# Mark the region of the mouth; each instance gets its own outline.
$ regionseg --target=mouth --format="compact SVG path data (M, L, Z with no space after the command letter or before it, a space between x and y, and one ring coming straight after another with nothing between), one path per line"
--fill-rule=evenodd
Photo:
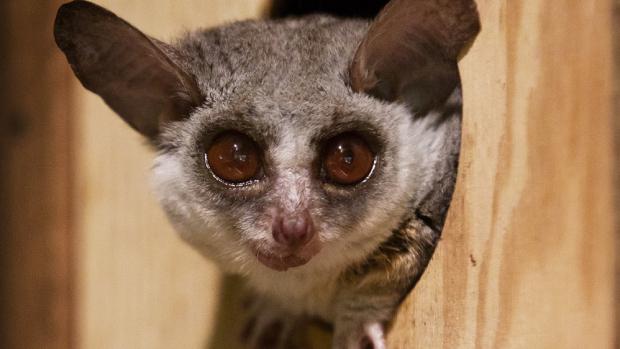
M274 254L262 252L263 251L254 250L254 254L255 254L259 262L268 267L274 270L279 271L286 271L287 269L301 266L307 263L312 257L302 257L294 254L282 256Z
M310 246L306 246L306 247L296 251L285 251L278 253L267 251L256 246L251 246L252 253L256 256L257 260L268 268L278 271L286 271L286 270L304 265L310 261L320 250L320 245L311 243Z

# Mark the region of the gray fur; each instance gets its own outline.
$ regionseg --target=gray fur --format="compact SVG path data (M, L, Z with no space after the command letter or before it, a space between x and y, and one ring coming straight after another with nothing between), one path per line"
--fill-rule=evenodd
M181 71L183 76L191 76L203 99L185 118L163 118L168 121L152 141L158 152L153 169L153 184L163 208L182 238L229 273L241 274L260 297L263 328L271 328L266 319L276 316L299 319L314 317L335 324L334 348L358 348L365 336L378 348L384 347L383 331L401 300L414 285L428 262L438 239L454 185L459 145L461 108L460 87L456 87L449 99L421 114L414 114L405 103L384 101L351 88L349 71L356 49L368 31L368 21L316 15L295 19L239 22L216 28L189 32L171 45L153 41ZM271 224L275 207L283 207L290 211L308 209L316 224L320 251L305 264L283 272L270 269L258 262L250 247L273 248ZM238 130L250 136L264 151L265 177L249 185L231 187L216 179L205 166L205 148L222 130ZM322 144L331 137L346 131L354 131L364 136L377 155L376 167L367 181L345 188L322 182L317 169ZM71 34L57 28L65 51L75 50ZM79 55L71 51L67 55L73 64ZM260 333L253 333L247 338L261 338ZM294 333L291 328L285 326L282 332ZM280 339L277 343L288 343L289 339ZM80 77L79 66L73 66Z
M188 120L170 125L159 142L162 149L154 169L155 187L166 210L183 237L207 256L216 260L229 272L244 274L255 289L289 307L291 313L353 324L349 317L360 317L385 322L389 319L399 301L417 278L430 257L438 233L408 228L411 250L404 255L411 259L401 270L391 272L401 277L394 285L388 285L385 278L362 293L356 287L372 272L385 274L379 265L351 279L351 270L374 259L373 252L391 260L392 256L379 250L404 220L412 219L425 228L414 214L422 211L440 227L452 190L460 133L460 91L456 90L452 102L426 116L415 118L403 105L383 102L362 94L352 92L347 83L346 71L357 44L365 33L367 22L358 20L337 20L333 18L316 16L301 19L277 21L249 21L187 35L174 46L188 59L179 63L195 76L206 99L204 105L193 113ZM262 242L270 238L269 218L264 209L292 190L301 190L312 205L312 213L321 226L324 248L307 264L283 273L264 268L244 246L247 241ZM267 160L275 173L263 183L254 187L235 190L225 188L204 169L202 144L221 131L229 128L241 129L267 148ZM311 178L319 143L334 134L351 129L366 133L375 139L380 158L376 171L368 182L354 190L343 191L336 188L323 188ZM296 176L285 172L293 168L299 168L299 178L278 182L278 176ZM271 159L271 152L290 147L290 155ZM441 183L439 195L430 194ZM168 173L170 165L179 172Z

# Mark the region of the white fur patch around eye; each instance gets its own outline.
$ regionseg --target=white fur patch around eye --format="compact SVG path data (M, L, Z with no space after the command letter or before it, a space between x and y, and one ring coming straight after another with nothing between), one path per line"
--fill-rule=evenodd
M302 132L293 136L293 132L284 132L278 144L273 150L272 157L274 161L274 170L276 173L276 184L274 187L278 193L274 196L280 199L278 203L284 211L294 212L308 208L309 195L311 175L312 172L310 167L314 156L309 146L308 135Z
M172 205L176 206L175 215L187 216L187 212L185 212L187 198L183 194L183 189L184 177L182 165L178 159L174 156L169 154L161 154L156 157L151 173L150 182L154 192L161 205L167 210L167 206Z

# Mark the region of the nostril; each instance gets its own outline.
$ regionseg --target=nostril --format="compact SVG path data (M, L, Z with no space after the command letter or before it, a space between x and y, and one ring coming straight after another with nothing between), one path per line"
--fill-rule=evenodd
M277 216L274 220L272 224L272 234L275 241L281 244L286 244L286 241L283 232L283 221L281 217Z
M298 242L300 245L308 243L314 235L314 228L313 223L309 216L303 215L301 220L298 220L295 228L297 232L298 236Z
M310 217L307 213L300 214L284 217L283 218L279 217L274 220L272 230L274 240L279 243L291 247L297 247L306 244L311 239L314 234L313 227Z

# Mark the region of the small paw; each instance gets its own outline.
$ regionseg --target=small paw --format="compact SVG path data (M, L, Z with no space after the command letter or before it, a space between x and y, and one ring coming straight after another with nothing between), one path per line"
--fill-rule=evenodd
M298 349L305 348L303 339L300 333L299 328L302 320L288 314L269 303L261 300L257 300L250 305L247 310L250 315L245 325L242 330L240 338L243 345L249 349Z
M378 322L369 322L362 325L356 326L348 326L345 328L336 329L334 340L332 347L334 349L387 349L384 334L384 326Z
M359 342L359 349L386 349L383 326L378 323L371 323L364 326L362 338Z

